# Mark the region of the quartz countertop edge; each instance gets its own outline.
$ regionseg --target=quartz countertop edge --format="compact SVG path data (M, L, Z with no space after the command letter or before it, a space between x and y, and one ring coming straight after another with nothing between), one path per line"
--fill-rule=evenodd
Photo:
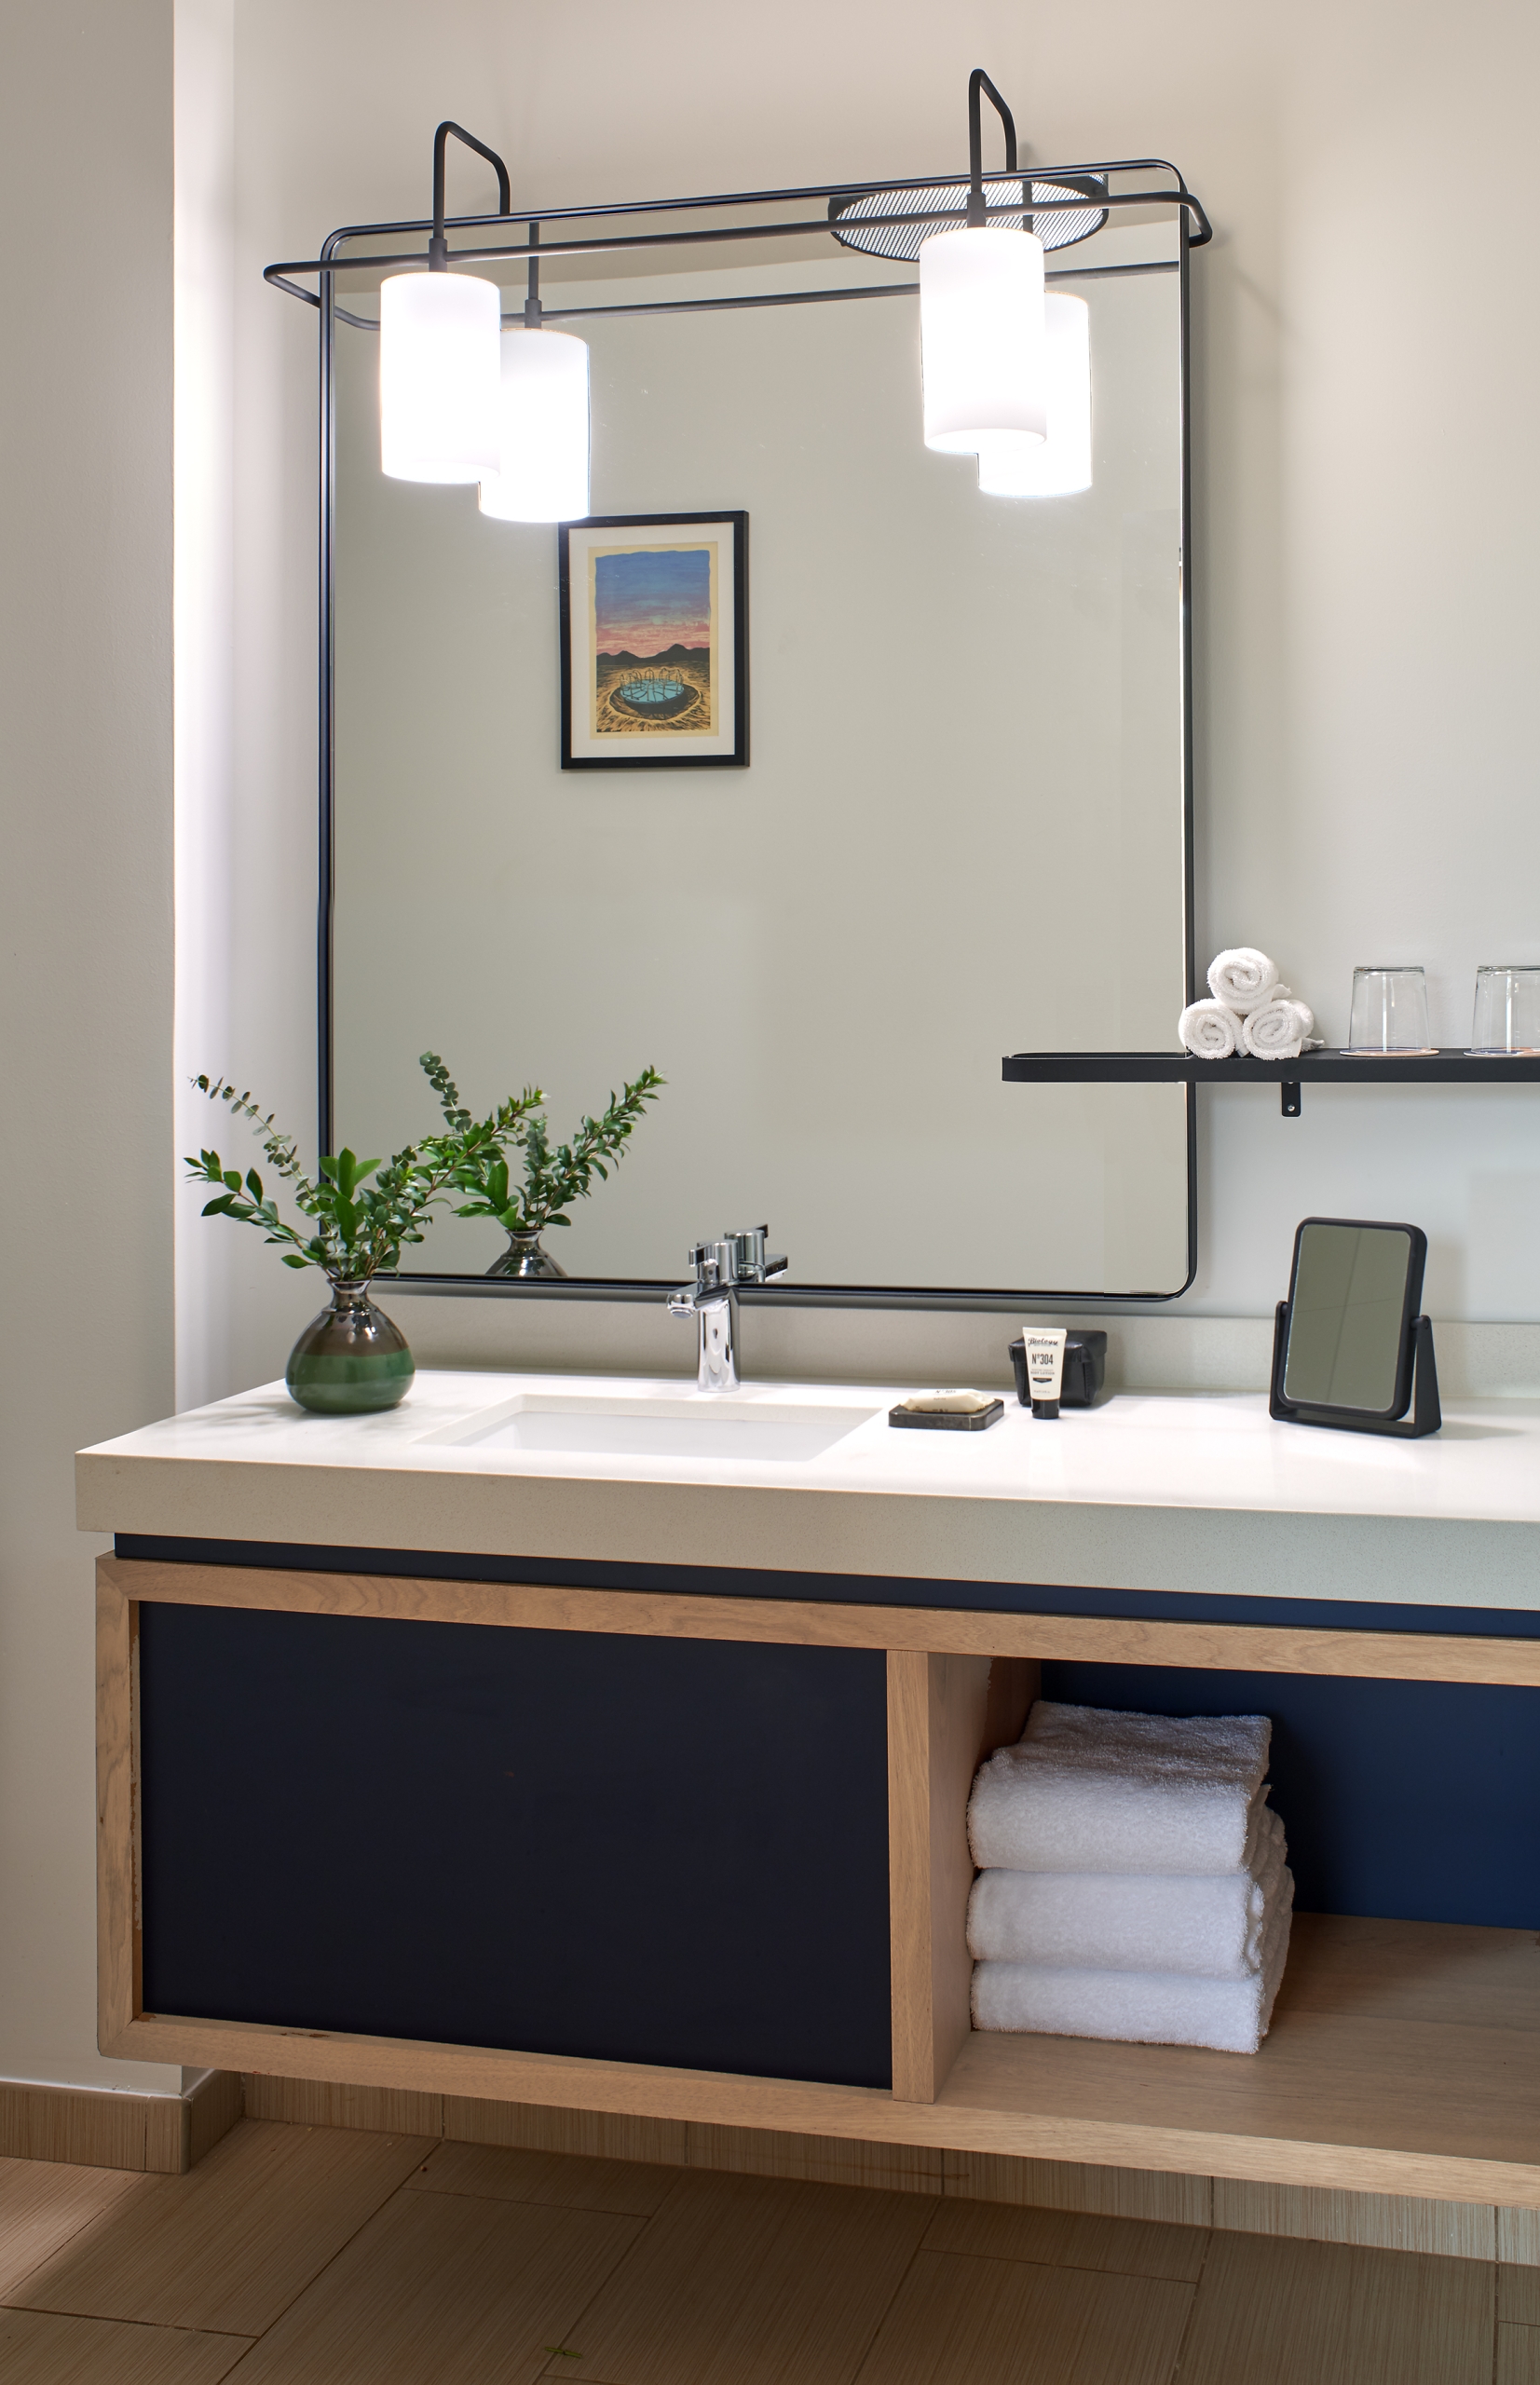
M86 1531L140 1535L967 1582L1518 1609L1540 1604L1540 1402L1466 1402L1450 1411L1444 1434L1416 1443L1275 1424L1256 1395L1120 1395L1099 1408L1037 1424L1013 1402L988 1433L894 1433L886 1412L903 1388L774 1383L744 1387L755 1414L848 1407L859 1423L818 1456L776 1461L614 1457L463 1446L455 1434L510 1403L609 1397L693 1410L700 1397L687 1383L425 1370L401 1409L354 1420L302 1416L277 1383L100 1444L77 1457L77 1522Z

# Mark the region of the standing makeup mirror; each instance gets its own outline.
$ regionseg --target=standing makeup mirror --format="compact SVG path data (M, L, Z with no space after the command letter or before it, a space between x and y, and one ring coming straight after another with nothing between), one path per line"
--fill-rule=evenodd
M1191 796L1188 550L1188 255L1208 226L1174 169L1150 161L1032 171L1050 291L1084 303L1093 396L1091 484L1047 497L987 494L975 457L931 452L922 436L917 254L926 232L962 217L967 177L452 222L451 266L497 281L505 327L521 321L535 252L545 321L588 343L592 393L592 517L743 525L743 767L564 770L558 551L582 528L489 518L472 488L421 485L380 471L377 287L407 261L415 225L335 233L321 257L323 634L321 1042L324 1148L390 1149L433 1122L417 1055L442 1053L472 1111L527 1083L545 1087L553 1142L648 1064L667 1081L616 1171L546 1242L566 1280L488 1275L505 1253L496 1227L445 1216L402 1286L519 1297L660 1298L693 1242L767 1217L790 1268L746 1302L969 1306L1178 1297L1194 1266L1192 1092L1184 1084L1002 1084L1001 1049L1164 1050L1190 979ZM1023 176L992 175L988 207L1020 224ZM635 700L660 692L649 650L626 634Z
M1271 1411L1276 1419L1413 1438L1436 1431L1441 1423L1430 1322L1419 1314L1427 1246L1424 1232L1411 1225L1314 1218L1303 1220L1297 1231L1288 1300L1279 1305L1276 1321ZM1406 1419L1415 1393L1414 1413Z

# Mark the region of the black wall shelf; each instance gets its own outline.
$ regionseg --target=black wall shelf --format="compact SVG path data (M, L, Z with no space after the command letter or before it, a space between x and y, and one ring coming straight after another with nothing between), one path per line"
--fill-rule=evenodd
M1188 1053L1017 1053L1002 1059L1002 1080L1008 1083L1179 1083L1204 1084L1275 1083L1281 1088L1283 1115L1299 1116L1302 1086L1309 1083L1360 1084L1476 1084L1540 1083L1540 1055L1478 1055L1452 1048L1403 1056L1355 1055L1338 1049L1303 1053L1294 1059L1272 1061L1242 1056L1210 1061Z

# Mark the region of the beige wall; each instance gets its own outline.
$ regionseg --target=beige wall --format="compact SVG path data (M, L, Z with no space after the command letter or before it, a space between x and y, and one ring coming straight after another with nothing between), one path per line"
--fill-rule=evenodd
M1522 165L1540 20L1523 0L1479 0L1458 17L1387 0L1266 10L1193 0L1164 14L1121 0L1070 10L976 0L944 18L910 3L721 11L681 77L670 44L635 41L634 13L606 0L573 14L462 0L437 8L245 0L237 8L237 815L244 914L233 934L223 1062L309 1126L313 332L310 317L261 287L263 261L308 253L332 225L423 208L432 121L453 114L505 151L518 194L552 203L955 164L961 157L966 69L988 62L1040 160L1160 153L1178 160L1215 217L1217 240L1195 263L1198 909L1201 944L1262 943L1341 1040L1355 961L1418 958L1429 966L1438 1039L1463 1041L1477 961L1540 958L1540 807L1534 803L1540 488L1527 414L1537 363ZM1203 1261L1188 1314L1264 1316L1282 1289L1293 1224L1309 1210L1411 1217L1430 1232L1429 1306L1445 1317L1540 1318L1540 1106L1530 1094L1317 1090L1288 1124L1272 1093L1248 1089L1203 1097ZM312 1295L252 1249L227 1248L184 1330L184 1398L275 1372ZM557 1344L572 1364L636 1343L624 1321L589 1306L565 1317ZM1434 171L1481 192L1479 207L1430 208ZM478 1325L474 1342L516 1356L531 1338L505 1311L501 1337ZM455 1346L461 1303L434 1323L412 1308L435 1352ZM462 205L483 191L469 159L451 167Z
M73 1530L72 1450L167 1408L172 1395L170 1126L171 921L171 19L170 0L79 0L66 10L13 2L0 12L0 311L7 358L0 382L0 887L6 1165L0 1172L0 2077L176 2089L174 2069L100 2061L94 2053L92 1600L89 1547Z

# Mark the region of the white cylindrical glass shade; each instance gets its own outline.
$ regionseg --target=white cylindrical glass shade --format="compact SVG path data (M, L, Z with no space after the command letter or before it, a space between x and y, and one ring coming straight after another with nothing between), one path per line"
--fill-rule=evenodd
M516 327L501 334L501 470L482 479L479 498L482 511L496 518L531 523L579 520L589 512L590 428L588 345L579 337L545 329Z
M1060 495L1083 491L1092 486L1092 404L1088 305L1083 298L1050 292L1045 298L1046 335L1047 436L1043 443L985 441L979 447L979 487L986 494L1015 497Z
M499 457L500 295L497 285L480 277L432 271L391 276L382 282L380 293L381 470L388 476L440 484L470 483L497 469Z
M1010 444L1041 444L1046 434L1043 252L1039 238L1022 230L979 227L943 232L926 238L920 251L920 304L925 444L943 453L975 453L986 438Z

